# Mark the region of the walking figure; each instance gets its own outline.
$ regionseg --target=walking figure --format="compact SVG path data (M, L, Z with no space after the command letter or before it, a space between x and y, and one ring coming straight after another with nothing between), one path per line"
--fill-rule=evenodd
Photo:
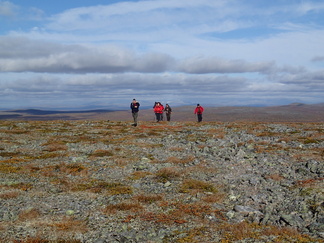
M153 109L156 116L157 123L158 122L162 121L163 110L164 108L160 102L156 102L155 106L154 104L154 109Z
M198 122L201 122L202 120L202 115L204 111L204 108L201 106L199 105L201 104L197 104L197 107L195 109L194 114L198 114L197 115Z
M137 125L137 121L139 109L140 104L138 104L140 103L135 100L137 99L133 99L132 104L131 102L130 107L132 111L132 115L134 123L131 125L136 127Z
M167 104L166 105L166 106L164 110L166 114L167 120L168 121L170 121L171 117L172 110L170 106Z

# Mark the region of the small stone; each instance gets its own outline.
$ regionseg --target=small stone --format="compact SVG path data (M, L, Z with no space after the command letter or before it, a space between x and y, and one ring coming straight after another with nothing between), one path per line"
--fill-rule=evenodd
M164 184L164 187L167 187L171 186L172 183L168 181Z
M65 212L67 213L65 214L70 216L75 214L75 211L73 210L68 210Z

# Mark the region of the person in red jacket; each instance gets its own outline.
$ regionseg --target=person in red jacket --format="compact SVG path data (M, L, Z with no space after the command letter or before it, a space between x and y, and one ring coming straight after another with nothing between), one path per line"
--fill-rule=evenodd
M154 106L154 114L155 112L157 122L158 122L162 120L162 116L164 108L160 102L157 102Z
M202 120L202 115L204 111L204 109L201 105L200 107L200 104L197 104L197 107L195 109L194 114L197 114L198 122L201 122Z

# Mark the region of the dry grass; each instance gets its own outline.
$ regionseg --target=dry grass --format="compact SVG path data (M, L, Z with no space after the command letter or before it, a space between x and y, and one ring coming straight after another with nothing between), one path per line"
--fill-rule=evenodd
M104 208L103 212L107 214L114 214L118 211L126 211L137 212L143 209L143 207L138 203L132 203L123 202L116 204L112 204L108 205Z
M237 147L252 145L256 152L274 155L282 153L297 161L305 161L311 159L323 161L324 151L316 146L324 141L324 132L322 124L284 123L289 128L288 132L279 132L274 129L274 123L243 122L227 123L210 123L207 129L195 122L184 122L180 124L141 122L139 126L134 128L123 122L91 121L38 121L22 122L0 121L0 173L3 178L9 178L0 185L0 199L7 203L23 196L58 192L62 195L66 194L85 195L95 199L100 198L105 203L91 213L103 213L117 218L124 224L146 225L162 227L182 225L181 231L174 231L165 242L210 242L214 234L219 235L223 242L248 241L262 241L263 237L271 236L275 242L316 242L315 240L292 229L243 222L236 224L227 223L222 211L216 210L214 204L222 204L228 196L225 189L226 185L217 185L213 182L200 179L217 175L216 161L193 154L188 157L188 145L181 143L170 147L162 142L151 142L150 138L164 139L170 136L184 135L184 140L194 142L199 152L209 148L206 140L223 139L229 134L244 131L258 139L237 143ZM15 221L0 225L0 234L6 231L10 224L22 227L27 223L33 225L37 232L36 236L13 242L52 242L42 232L52 231L59 242L79 242L74 236L89 231L88 222L81 220L77 216L47 215L36 208L32 207L20 211ZM292 189L299 188L300 194L311 195L320 191L324 178L307 178L296 182ZM133 186L148 183L162 184L170 181L172 193L149 191ZM133 165L145 157L159 169L155 171L144 170L134 171ZM284 176L278 173L272 173L263 177L275 181L285 180ZM157 148L171 153L160 160L154 153ZM321 205L314 202L309 202L310 210L317 213ZM118 179L110 174L110 170L117 169L123 177ZM40 139L36 146L30 148L27 143L36 138ZM107 178L98 177L97 171L103 169L107 172ZM50 189L39 188L38 182L50 184ZM199 135L193 133L192 129L199 131ZM78 158L77 162L71 162L72 158ZM11 181L15 176L20 179ZM97 147L110 149L92 149ZM292 147L289 143L298 145ZM77 148L87 148L82 151ZM216 219L215 223L210 218ZM169 168L166 164L172 164Z
M224 127L220 127L222 128L212 128L207 130L206 132L208 137L215 139L223 139L225 137L226 133L226 130L225 132Z
M21 169L20 167L8 164L2 163L1 162L0 171L2 173L16 173L20 171Z
M161 182L165 182L175 180L180 178L181 174L178 170L177 168L171 167L165 167L167 168L163 168L156 172L155 175L156 179Z
M49 225L53 227L57 230L60 231L71 232L75 233L77 232L84 233L88 231L88 229L86 223L86 222L78 220L73 217L69 217L67 216L58 221L55 221L49 224Z
M2 200L17 198L20 194L20 192L14 191L10 191L8 192L4 192L0 194L0 199L4 199Z
M0 189L2 187L8 189L6 188L11 189L17 189L23 191L28 191L32 189L33 187L34 186L30 183L18 182L11 182L7 184L4 184L0 185Z
M113 153L110 151L101 149L99 150L94 151L91 155L91 157L100 157L113 156Z
M170 150L168 151L172 151L171 152L173 151L178 152L182 152L186 149L182 147L172 147L168 149Z
M152 173L151 172L143 171L134 171L134 173L133 171L129 177L129 179L134 180L138 180L146 177L152 175Z
M44 239L46 238L38 237L30 237L25 240L14 240L13 243L52 243L55 241ZM80 242L82 241L71 238L70 239L66 238L67 239L59 239L54 242L57 243L82 243Z
M309 148L305 149L300 149L295 152L291 157L298 161L303 161L311 159L315 160L322 161L324 157L324 150L321 148Z
M58 151L64 151L68 150L68 147L66 146L66 142L60 141L49 141L51 142L47 142L41 145L41 146L45 147L43 149L43 151L53 152Z
M265 178L267 179L271 179L275 181L280 181L284 179L286 179L282 176L277 174L272 174L270 175L266 175Z
M219 211L215 210L209 205L201 202L193 203L176 202L174 203L163 203L159 204L163 207L163 212L158 213L156 212L145 212L139 215L140 219L144 221L149 221L158 224L164 224L168 225L173 224L185 224L189 222L195 222L199 224L205 221L205 215L215 215L220 218L224 219L224 217Z
M45 159L60 158L65 156L67 155L63 154L53 151L53 152L44 153L36 157L36 159L42 159L40 160Z
M215 193L217 194L207 195L202 198L202 202L203 201L210 204L217 203L221 203L224 199L226 195L225 193Z
M187 193L206 192L217 193L217 189L215 188L213 184L206 182L193 179L185 179L180 186L179 191L179 192L183 193Z
M34 208L28 208L30 209L26 209L21 211L20 212L18 216L18 219L21 221L28 221L36 219L40 217L41 216L41 212L38 209Z
M87 168L82 164L76 163L70 164L63 162L60 163L55 165L50 165L42 167L36 167L38 168L26 166L32 171L40 173L44 176L49 177L55 177L58 175L63 175L63 174L76 176L77 175L82 176L86 176L88 172Z
M95 193L105 193L111 195L130 194L134 193L132 187L116 182L110 182L93 180L85 183L77 183L69 184L69 187L71 187L71 191L89 191Z
M235 224L222 224L216 227L221 233L222 243L228 243L238 241L249 240L252 242L251 240L255 241L262 240L263 236L273 236L273 242L279 243L284 242L302 242L306 243L317 242L321 242L314 239L306 235L301 234L296 230L292 228L286 227L266 226L253 223L244 222L239 223Z
M312 188L321 187L322 183L323 185L324 178L309 178L311 179L301 180L298 181L294 184L298 187L303 187Z

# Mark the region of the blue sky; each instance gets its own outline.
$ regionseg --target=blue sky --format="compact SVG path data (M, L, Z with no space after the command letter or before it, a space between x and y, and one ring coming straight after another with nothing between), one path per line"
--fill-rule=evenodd
M0 109L33 108L76 108L80 109L91 108L127 108L134 97L144 106L150 106L157 100L172 106L197 104L219 106L254 105L283 105L297 102L311 104L324 103L324 1L305 0L189 0L183 1L165 0L137 1L73 0L69 1L17 0L6 1L0 0Z

